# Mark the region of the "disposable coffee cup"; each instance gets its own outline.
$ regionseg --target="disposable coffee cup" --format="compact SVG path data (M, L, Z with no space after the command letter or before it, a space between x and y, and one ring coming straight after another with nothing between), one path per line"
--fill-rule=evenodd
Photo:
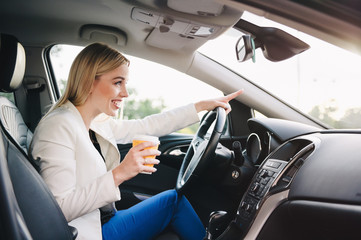
M146 142L151 142L155 144L155 146L144 148L147 149L158 149L159 143L159 138L154 136L144 135L136 135L133 139L133 147L141 143ZM157 156L153 155L148 155L150 156L146 156L143 158L149 158L153 159ZM155 165L153 164L145 164L143 165L152 167Z

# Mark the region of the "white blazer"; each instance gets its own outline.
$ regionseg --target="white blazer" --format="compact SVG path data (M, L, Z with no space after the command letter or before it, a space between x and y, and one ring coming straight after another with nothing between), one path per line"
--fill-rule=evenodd
M141 120L127 120L117 121L110 117L99 117L92 122L91 128L96 134L105 162L90 140L89 133L78 110L70 101L51 112L40 122L35 131L29 151L33 158L40 160L41 175L51 190L70 225L78 229L78 239L102 239L99 208L120 199L119 187L115 186L111 170L120 163L120 155L116 143L130 143L134 134L145 134L159 136L171 133L199 121L194 104L190 104L173 110L147 117Z

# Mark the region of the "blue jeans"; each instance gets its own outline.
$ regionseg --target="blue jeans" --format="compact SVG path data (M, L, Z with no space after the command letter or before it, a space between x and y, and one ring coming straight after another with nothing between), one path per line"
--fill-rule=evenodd
M106 223L102 227L103 240L108 240L120 239L129 240L143 240L152 239L164 230L169 225L183 240L202 240L205 236L205 230L203 225L188 200L183 196L179 196L175 190L168 190L143 201L128 209L117 211L115 215Z

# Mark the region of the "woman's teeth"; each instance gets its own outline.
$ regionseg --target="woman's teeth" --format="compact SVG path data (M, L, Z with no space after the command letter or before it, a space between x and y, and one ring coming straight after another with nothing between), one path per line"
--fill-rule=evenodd
M113 104L119 108L121 107L121 101L113 101Z

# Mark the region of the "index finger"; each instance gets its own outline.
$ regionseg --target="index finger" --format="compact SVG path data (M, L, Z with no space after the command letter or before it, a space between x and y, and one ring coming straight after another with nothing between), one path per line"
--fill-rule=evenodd
M243 93L243 91L245 90L241 89L237 91L232 93L225 96L228 102L229 101L233 99Z

